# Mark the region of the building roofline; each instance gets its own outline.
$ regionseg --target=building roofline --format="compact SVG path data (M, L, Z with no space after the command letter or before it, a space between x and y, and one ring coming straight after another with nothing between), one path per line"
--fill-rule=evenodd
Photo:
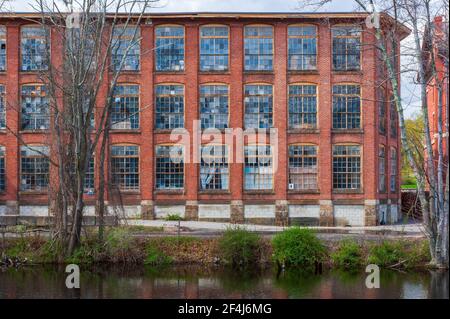
M237 19L242 18L272 18L282 19L309 18L314 19L321 18L350 19L358 18L360 19L365 18L370 14L365 12L210 12L206 11L204 12L148 12L143 15L143 19L162 18L189 18L193 19L198 18L233 18ZM41 13L35 12L9 12L5 13L0 13L0 18L8 18L13 19L15 18L34 19L42 17ZM410 34L411 30L402 23L397 23L401 30L402 35L401 39ZM382 18L389 20L392 23L394 19L387 13L382 13ZM119 13L117 17L122 18L128 17L129 13ZM139 13L135 13L136 17L140 15ZM115 13L111 13L111 18Z

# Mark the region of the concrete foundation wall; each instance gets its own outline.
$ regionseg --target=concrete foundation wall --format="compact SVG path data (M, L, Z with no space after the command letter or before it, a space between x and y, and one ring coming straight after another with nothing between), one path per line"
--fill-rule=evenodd
M399 221L400 217L398 213L398 205L394 204L393 203L390 207L390 223L397 223Z
M48 206L20 206L19 211L20 216L49 216Z
M319 225L320 213L320 205L289 205L289 219L291 225L309 225L313 226Z
M6 207L5 205L0 205L0 216L5 215L6 213L7 208Z
M365 222L364 223L365 218L364 207L363 205L334 205L334 217L336 226L364 226Z
M200 204L198 210L198 218L201 219L229 219L230 217L230 205L206 205Z
M245 205L244 210L244 217L247 218L275 218L275 205Z
M382 204L378 206L378 222L381 224L385 224L389 222L388 219L388 205Z
M183 205L172 205L170 206L155 206L155 216L158 220L159 217L161 219L166 218L169 214L174 215L179 215L179 216L184 218L185 216L185 206Z

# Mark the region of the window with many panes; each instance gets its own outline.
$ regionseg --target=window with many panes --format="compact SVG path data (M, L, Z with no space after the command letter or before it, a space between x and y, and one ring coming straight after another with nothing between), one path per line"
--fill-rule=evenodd
M160 145L156 147L156 189L183 189L184 185L184 168L183 147L178 145Z
M48 69L48 64L46 60L47 59L46 30L39 26L30 26L26 27L22 27L21 32L21 71L33 71L44 70Z
M397 152L396 148L392 147L390 151L390 188L391 192L396 192L397 186L397 175L398 171L397 160Z
M111 54L112 66L113 70L119 70L122 60L124 60L121 70L124 71L138 71L140 67L140 29L133 26L126 27L122 26L115 26L113 33L113 40L111 50Z
M270 26L246 26L244 30L244 71L273 71L273 28Z
M155 89L155 125L156 129L167 129L184 128L184 85L157 85Z
M315 70L317 66L317 31L315 26L288 26L288 69L298 71L311 70Z
M139 129L139 85L117 85L115 88L112 107L111 112L111 125L112 129Z
M357 190L361 189L361 147L358 145L333 145L333 188L336 190Z
M200 190L227 190L229 187L229 178L228 155L228 149L226 145L209 145L201 147L200 181Z
M390 100L390 133L391 137L396 137L397 135L397 112L396 105L393 95Z
M85 173L84 184L84 191L89 194L93 194L95 191L95 161L94 157L91 157L87 168Z
M30 146L21 146L20 150L21 154L20 183L20 189L23 191L45 191L48 189L49 177L49 148L45 146L28 145Z
M50 119L48 98L46 93L46 89L44 85L23 85L21 89L21 130L41 130L49 128L49 119Z
M2 26L0 26L0 71L5 71L6 69L6 27Z
M333 129L359 129L361 126L361 110L360 87L359 85L348 84L344 85L334 85L332 91L333 89Z
M5 191L6 183L5 164L5 148L4 146L0 146L0 192L1 192Z
M289 129L311 129L316 128L317 124L317 89L315 85L289 85Z
M379 128L379 133L383 135L385 135L386 131L386 107L385 90L383 87L379 87L377 93L378 91L378 97L377 101L378 105Z
M228 70L229 64L229 29L225 26L204 26L200 28L200 71L224 71Z
M155 50L156 54L156 71L167 71L171 72L176 71L183 71L185 66L184 55L184 46L185 42L184 35L184 28L181 26L159 26L155 28L156 38Z
M271 146L267 145L249 145L244 148L245 160L244 172L245 186L246 190L273 190L273 155Z
M200 85L200 105L201 127L202 129L215 128L220 129L224 129L228 127L228 85Z
M131 190L139 190L139 147L132 145L115 145L111 147L111 164L112 184L120 190L126 191Z
M256 84L250 85L245 85L244 92L245 117L244 118L245 128L263 129L267 128L271 128L273 124L273 98L272 85Z
M385 146L380 144L379 149L378 159L379 169L378 177L379 179L379 187L378 185L379 192L384 193L386 190L386 157Z
M317 180L318 176L317 150L317 146L313 145L289 145L289 189L298 190L317 190L318 188Z
M360 69L361 47L361 28L356 26L336 26L332 28L332 39L333 45L332 52L333 70L340 71L347 71L358 70Z
M5 89L4 85L0 85L0 129L5 129L6 127L6 116Z

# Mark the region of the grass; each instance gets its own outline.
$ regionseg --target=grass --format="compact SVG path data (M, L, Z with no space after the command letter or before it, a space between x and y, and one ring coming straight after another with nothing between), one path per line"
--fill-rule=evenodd
M234 267L239 266L246 266L257 263L260 255L259 249L261 240L259 235L251 232L242 228L237 227L235 228L228 228L219 240L219 245L222 257L227 263L233 265Z
M337 268L350 269L356 269L362 266L363 262L364 262L362 250L356 241L349 239L340 242L338 248L330 256L333 263Z

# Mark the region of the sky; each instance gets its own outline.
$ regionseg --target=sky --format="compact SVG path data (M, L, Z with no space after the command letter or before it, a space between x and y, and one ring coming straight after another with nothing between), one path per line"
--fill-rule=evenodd
M154 9L149 12L297 12L314 11L314 7L304 7L304 1L298 0L160 0ZM414 75L408 74L404 74L402 78L401 92L405 110L405 116L409 118L414 117L419 111L419 105L420 101L416 93L418 92L417 87L413 82ZM329 4L321 8L320 11L337 12L348 12L357 10L357 6L354 1L348 0L332 0ZM31 4L35 4L36 0L10 0L9 10L17 12L27 12L34 11ZM409 42L411 39L406 38L405 42ZM407 60L402 62L407 65Z

